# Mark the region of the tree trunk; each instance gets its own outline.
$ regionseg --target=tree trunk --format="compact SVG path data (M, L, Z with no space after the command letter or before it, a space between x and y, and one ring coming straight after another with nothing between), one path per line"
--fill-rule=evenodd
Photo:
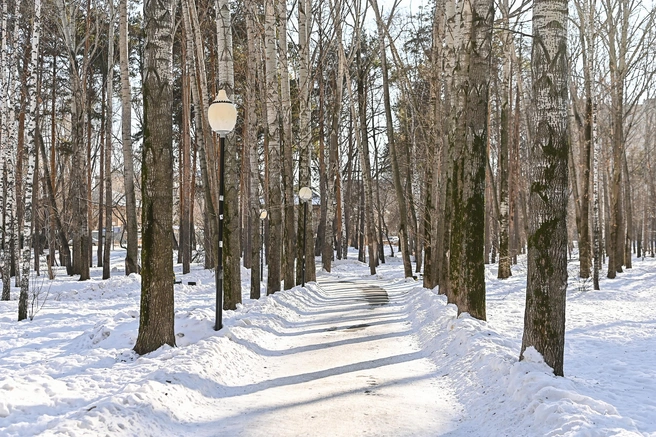
M312 128L311 119L311 106L310 97L313 87L313 83L310 73L311 66L309 33L311 28L312 19L311 0L298 0L299 58L299 146L299 187L311 187L311 168L312 164L311 157ZM299 257L304 256L306 281L316 281L316 270L314 252L313 202L311 198L306 217L304 221L301 213L298 214L298 229L304 229L303 233L298 232L297 245L297 251ZM300 285L302 278L300 269L297 268L296 283ZM302 255L304 247L306 252Z
M281 289L281 274L282 256L281 243L283 234L282 211L281 173L280 126L278 79L279 72L277 63L276 38L276 2L281 0L265 0L265 48L267 97L266 102L267 123L268 127L267 131L269 154L268 162L269 172L268 190L269 194L269 240L267 258L268 263L267 294L272 294Z
M412 277L413 275L410 259L408 232L408 215L403 187L401 183L401 178L395 141L391 108L391 103L386 55L386 50L384 24L378 7L377 0L369 0L371 4L376 16L377 27L383 83L384 101L388 141L390 157L392 166L393 180L400 215L399 236L399 250L401 251L403 260L405 277Z
M121 90L121 117L122 147L124 174L124 186L126 202L127 252L125 262L125 274L138 273L139 269L138 256L138 227L134 178L134 168L132 144L131 129L132 118L131 113L131 92L129 72L128 30L127 15L127 0L119 0L119 39Z
M358 113L356 113L355 104L355 100L352 95L350 96L352 116L355 122L357 131L359 126L359 136L356 131L356 139L360 162L364 194L364 217L368 250L370 275L375 275L378 258L378 248L377 239L375 233L375 220L373 204L373 183L370 159L367 123L366 92L365 81L368 75L369 69L362 65L362 55L359 48L356 56L357 70L358 74L357 81L357 93ZM349 85L349 93L351 93L350 84L350 77L346 80Z
M106 94L107 86L107 74L103 73L103 82L105 86L101 88L101 100L102 104L101 115L101 122L99 136L99 145L98 149L99 161L98 194L98 212L97 231L98 235L97 248L97 267L103 267L103 245L102 230L104 226L105 194L104 186L106 178L105 175L105 150L106 140L105 136L108 130L107 125L107 98Z
M34 0L34 12L32 24L31 47L31 58L27 67L26 80L26 85L28 104L28 116L26 146L27 164L23 193L25 197L24 204L23 240L22 259L22 269L18 310L18 322L28 317L28 305L32 242L32 220L34 213L32 205L33 196L33 180L36 152L37 98L37 67L39 55L39 45L41 30L41 0ZM34 316L33 312L30 316Z
M113 212L112 170L111 161L112 163L113 118L113 98L114 90L113 86L114 52L114 33L115 23L114 0L109 0L108 64L107 85L107 105L106 138L104 163L105 165L104 173L105 178L104 182L105 200L104 247L102 264L103 268L103 279L109 279L111 274L111 263L110 259L113 240L113 222L112 224ZM103 231L100 227L98 234L98 245L100 249L103 239ZM102 192L102 182L99 189Z
M224 310L235 310L242 301L241 292L241 247L240 198L239 194L240 180L240 153L234 131L225 137L225 175L223 175L225 186L225 201L223 205L223 211L225 223L223 237ZM227 0L217 0L216 4L220 13L217 21L219 62L218 68L219 74L219 81L218 88L226 90L228 96L232 97L234 90L234 77L232 51L231 21L229 5Z
M218 247L217 243L218 218L216 207L218 200L218 155L207 120L208 97L208 90L207 86L202 35L199 26L195 2L184 0L182 9L187 38L187 51L192 80L192 98L195 108L201 109L194 112L195 116L196 138L199 150L201 171L201 176L203 181L204 199L206 208L205 251L205 268L213 268L217 265Z
M255 44L255 39L260 37L257 31L258 25L256 18L256 0L249 0L247 4L246 24L248 51L246 74L245 99L245 113L246 134L244 138L244 150L248 150L249 162L250 191L248 195L249 203L249 225L252 238L251 247L251 278L250 299L259 299L261 294L261 283L262 279L260 276L262 259L260 255L262 246L261 225L263 223L260 217L261 212L259 183L260 177L258 157L258 123L256 110L257 106L257 82L258 60L262 57Z
M633 223L633 206L631 185L626 154L626 149L623 152L623 169L625 182L624 185L625 228L626 230L625 234L624 255L624 260L626 268L628 269L632 268L632 259L631 243L634 238Z
M530 148L530 160L533 172L528 176L531 182L529 198L530 207L528 249L528 264L525 321L520 358L523 359L527 348L534 347L559 377L563 375L564 340L565 334L565 306L567 283L567 232L566 223L568 192L568 162L569 136L567 105L568 98L567 21L567 0L535 0L533 8L533 41L531 61L535 104L535 126L533 142Z
M182 273L186 274L190 272L190 267L192 251L191 240L191 211L195 200L191 194L191 175L192 171L191 152L191 119L190 115L191 107L191 100L190 91L191 83L188 65L187 46L184 42L181 46L182 80L182 100L183 104L182 111L181 127L180 174L180 222L178 262L182 262ZM187 30L183 28L186 33ZM195 167L193 171L195 174Z
M289 76L289 69L287 51L287 10L285 1L277 1L277 7L279 60L281 75L280 79L281 87L281 119L283 131L282 136L282 181L284 212L284 237L283 241L284 253L283 259L284 279L284 289L291 289L295 283L296 241L294 193L294 187L293 174L294 166L292 150L293 146L292 127L292 113Z
M511 124L510 120L512 111L512 99L510 92L512 85L511 57L510 55L512 35L510 31L509 14L509 0L504 0L502 5L503 25L507 30L503 32L503 47L504 51L501 86L501 110L500 119L501 129L499 147L499 254L498 279L508 279L511 275L511 262L509 250L509 164L509 148Z
M139 331L134 351L141 355L154 351L165 344L175 347L174 322L174 295L173 288L174 278L172 258L172 202L173 184L172 123L172 92L173 2L169 0L145 0L144 5L145 45L143 90L144 100L144 134L142 168L142 193L143 197L142 220L143 225L142 248L142 277Z

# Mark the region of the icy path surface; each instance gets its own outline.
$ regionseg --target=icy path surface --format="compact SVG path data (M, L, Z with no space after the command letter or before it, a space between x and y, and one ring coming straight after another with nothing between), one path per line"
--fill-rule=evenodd
M259 338L248 334L251 328L232 328L232 341L246 345L267 359L266 373L261 381L241 387L235 387L235 395L228 403L232 411L222 420L221 427L228 435L253 436L300 436L319 435L342 436L417 436L442 435L456 428L459 412L459 405L443 376L425 356L411 333L411 326L399 292L388 293L373 281L362 282L356 281L325 282L308 285L315 293L306 294L305 308L297 321L278 334L274 342L260 337L262 344L251 344Z

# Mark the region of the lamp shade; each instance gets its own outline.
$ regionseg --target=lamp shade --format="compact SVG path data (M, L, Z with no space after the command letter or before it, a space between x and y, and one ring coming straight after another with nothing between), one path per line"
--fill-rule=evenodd
M210 105L208 109L208 120L212 130L220 135L225 136L233 130L235 126L237 118L237 111L235 105L228 98L225 90L220 90L215 99Z
M267 211L266 209L262 209L260 213L260 219L262 220L266 219L267 215Z
M310 188L308 187L302 187L299 191L299 197L301 201L305 202L309 201L312 197L312 192Z

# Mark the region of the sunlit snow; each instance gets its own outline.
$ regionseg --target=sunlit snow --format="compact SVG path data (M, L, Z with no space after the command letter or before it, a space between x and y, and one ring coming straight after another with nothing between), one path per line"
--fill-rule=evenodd
M189 275L176 275L183 283L175 286L176 348L166 346L141 358L132 352L138 331L140 276L123 276L123 251L114 251L112 279L103 282L100 269L93 269L91 281L79 282L60 271L53 282L39 278L33 281L47 299L32 321L16 322L18 289L12 287L12 300L0 304L0 436L404 436L656 436L656 259L634 260L633 267L613 280L601 279L602 292L577 279L577 264L571 261L567 308L565 378L555 377L536 351L528 350L524 362L518 362L522 334L526 276L525 260L514 266L511 279L496 280L496 265L486 266L488 322L477 321L465 314L456 318L456 309L434 290L423 289L420 282L403 278L401 259L388 259L374 278L352 252L347 260L336 260L332 273L318 272L318 281L251 302L249 295L250 271L242 269L243 306L224 315L224 330L214 332L214 274L195 265Z

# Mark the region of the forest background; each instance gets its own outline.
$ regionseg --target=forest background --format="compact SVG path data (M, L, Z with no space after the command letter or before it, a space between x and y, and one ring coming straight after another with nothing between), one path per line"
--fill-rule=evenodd
M314 280L316 254L326 272L354 246L373 274L385 258L384 245L397 237L407 276L421 275L425 287L438 289L463 312L485 320L485 263L499 263L498 277L509 277L518 255L528 251L527 308L522 351L534 345L557 374L562 374L567 252L577 246L581 264L577 274L592 288L599 288L599 273L612 279L631 266L632 255L654 256L656 233L656 183L654 173L654 6L633 0L537 0L533 2L437 0L411 12L400 3L380 5L375 1L285 2L270 0L146 1L142 6L124 1L6 0L1 1L0 103L2 159L2 300L10 299L10 279L21 285L18 320L28 318L31 272L46 274L55 262L65 266L68 274L87 280L94 258L110 278L110 250L115 243L127 247L125 274L142 272L142 325L136 349L143 353L173 343L173 252L186 274L192 262L201 260L208 269L218 265L219 183L225 181L223 254L225 309L234 309L241 300L240 264L251 269L251 298L259 298L262 234L268 267L267 294L301 283L300 260L307 260L308 281ZM220 88L236 103L240 115L222 158L206 110ZM306 227L295 192L306 185L315 190ZM149 305L162 305L166 330L148 332ZM225 159L225 173L219 174L219 160Z

